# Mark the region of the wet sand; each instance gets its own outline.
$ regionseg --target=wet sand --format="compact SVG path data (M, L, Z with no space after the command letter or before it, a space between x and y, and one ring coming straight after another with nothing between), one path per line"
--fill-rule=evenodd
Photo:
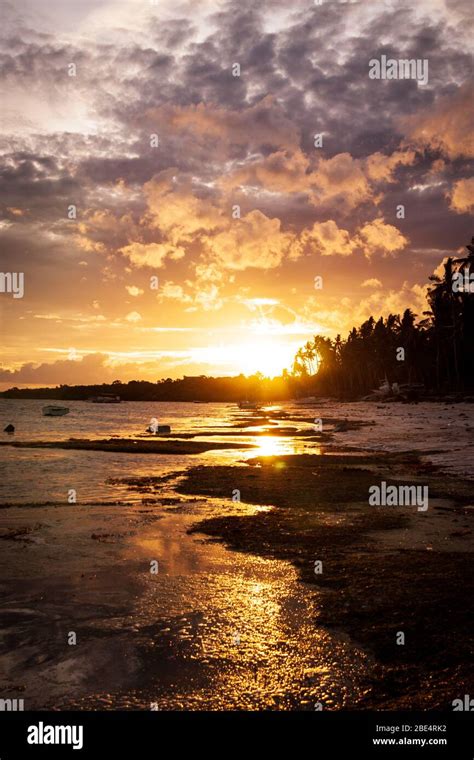
M165 475L155 475L151 457L149 474L132 475L134 456L128 456L117 482L134 496L134 501L38 504L32 501L0 511L1 607L0 665L2 696L25 698L25 709L337 709L450 707L451 700L469 691L473 645L470 625L474 587L472 575L472 482L442 474L419 453L366 451L343 445L344 433L332 434L343 418L327 418L323 435L301 425L312 420L305 410L231 414L231 425L219 441L184 440L136 440L73 441L76 457L99 446L106 480L106 460L116 452L166 454L169 445L183 457L183 467ZM430 483L430 509L424 514L408 508L368 507L367 488L383 479L390 483ZM192 444L228 462L191 466L183 455L200 452ZM295 440L305 453L290 455L277 452ZM344 427L348 438L369 423L361 419ZM253 443L232 441L232 434L248 434ZM396 632L405 632L405 646L396 646ZM314 575L315 559L323 561L323 574ZM277 451L273 456L254 456L261 450ZM158 573L149 572L152 561L158 562ZM55 447L71 441L47 441ZM73 631L78 643L67 643Z
M192 529L221 539L232 549L288 560L297 568L301 579L323 591L314 624L349 633L377 663L371 688L356 706L384 709L448 709L456 693L468 693L474 673L473 660L474 577L472 571L474 524L474 507L472 503L472 482L441 476L412 453L350 456L301 455L250 459L246 470L230 467L192 468L179 486L179 492L228 498L230 484L239 490L244 501L276 507L256 515L207 518ZM429 482L430 495L429 508L425 514L412 507L369 507L367 501L368 487L382 479L389 484L412 484ZM405 645L396 645L397 632L405 633ZM314 560L322 561L322 573L314 574Z
M73 513L51 508L8 510L8 524L16 524L15 535L3 533L2 554L6 567L2 582L2 693L24 697L26 709L234 709L313 709L322 698L328 708L351 705L367 686L367 675L373 666L369 656L342 634L333 635L314 623L318 596L303 589L290 565L282 561L239 555L188 533L195 521L210 511L208 501L176 501L166 506L128 506L119 511L104 507L76 507ZM150 562L156 560L160 568L156 575L150 574ZM71 631L77 635L77 645L67 645Z
M150 440L122 439L117 438L102 440L71 439L67 441L1 441L0 445L21 448L33 448L100 451L134 454L180 454L184 455L197 454L214 449L245 448L252 446L242 443L228 443L196 441L187 441L163 439L158 440L154 438Z

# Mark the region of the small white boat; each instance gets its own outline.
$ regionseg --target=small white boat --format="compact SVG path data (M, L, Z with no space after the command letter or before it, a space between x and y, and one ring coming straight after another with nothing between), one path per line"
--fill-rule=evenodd
M255 402L244 400L245 401L240 401L238 405L240 409L246 409L255 410L260 408L260 404L256 402Z
M43 416L63 416L69 414L70 410L69 408L65 407L50 405L51 406L46 406L42 408Z

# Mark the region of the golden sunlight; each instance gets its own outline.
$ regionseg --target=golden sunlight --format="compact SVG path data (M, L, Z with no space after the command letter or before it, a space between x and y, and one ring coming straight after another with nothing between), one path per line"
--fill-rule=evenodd
M221 346L209 349L209 353L213 355L208 358L215 364L223 363L231 367L236 374L252 374L259 372L268 377L278 376L286 368L291 368L295 353L295 346L293 342L286 342L276 337L270 337L261 335L254 338L247 342L231 344L225 347Z
M290 367L294 356L294 352L293 347L277 339L262 336L246 343L234 346L236 364L244 374L252 374L259 371L266 376L275 376L281 374L282 370Z
M267 456L281 456L295 453L294 439L287 439L274 435L270 435L268 436L259 436L255 438L256 449L252 450L252 457Z

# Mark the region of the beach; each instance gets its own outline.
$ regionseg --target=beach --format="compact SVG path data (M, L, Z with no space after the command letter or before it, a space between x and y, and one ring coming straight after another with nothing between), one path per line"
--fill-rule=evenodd
M71 414L54 420L41 418L41 401L1 400L2 428L13 421L16 435L2 434L0 453L2 464L0 526L2 604L0 663L3 696L25 699L25 709L193 709L424 709L449 707L453 699L469 692L473 643L469 627L472 599L474 416L472 404L426 404L340 403L328 399L306 405L284 404L242 411L235 404L129 403L100 409L84 402L70 402ZM429 506L425 513L412 506L369 506L368 488L381 482L429 487ZM170 434L152 438L143 432L153 416L172 427Z

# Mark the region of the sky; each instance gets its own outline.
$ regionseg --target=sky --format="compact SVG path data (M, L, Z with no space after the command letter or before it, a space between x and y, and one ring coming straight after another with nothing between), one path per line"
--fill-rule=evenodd
M422 318L427 278L471 239L474 194L472 120L472 10L470 0L368 0L364 2L252 0L18 0L0 3L0 224L2 273L24 273L24 296L0 292L2 343L0 387L69 384L260 372L272 376L291 366L296 349L316 334L342 336L365 319L411 309ZM427 61L428 80L370 78L370 60L386 58Z

